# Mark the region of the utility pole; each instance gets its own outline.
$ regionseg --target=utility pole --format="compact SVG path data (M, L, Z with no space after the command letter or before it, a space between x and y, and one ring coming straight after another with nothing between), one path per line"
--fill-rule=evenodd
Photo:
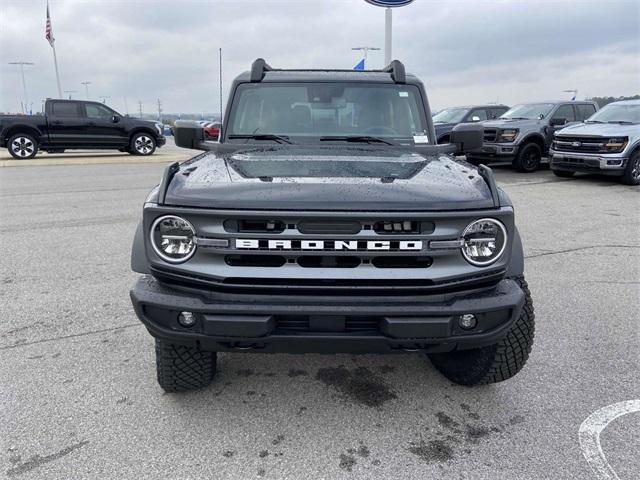
M88 85L92 84L90 83L92 82L86 81L80 83L85 86L86 95L86 99L89 100L89 90Z
M157 101L158 113L158 122L162 122L162 106L161 101L158 97Z
M378 47L374 47L364 46L362 47L353 47L350 49L354 50L363 51L363 56L365 64L365 69L366 67L366 63L368 51L377 51L382 50Z
M102 99L102 103L105 104L106 104L106 100L111 98L109 97L111 96L100 96L98 97Z
M143 119L142 118L142 105L143 105L141 100L138 101L139 111L139 118Z
M18 65L20 66L23 88L24 96L23 113L27 113L26 111L28 103L28 95L26 85L24 70L24 66L29 65L31 66L35 64L31 62L19 61L14 62L9 62L10 65Z
M78 92L75 90L64 90L64 93L67 94L68 94L68 99L71 100L72 98L72 94Z

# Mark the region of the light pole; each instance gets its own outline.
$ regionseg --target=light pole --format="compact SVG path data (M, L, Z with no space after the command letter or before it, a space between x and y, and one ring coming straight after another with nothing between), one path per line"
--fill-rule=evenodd
M34 63L30 62L21 61L18 61L14 62L9 62L10 65L20 65L22 81L24 94L24 102L23 113L27 113L26 111L28 103L28 97L25 78L24 70L24 66L27 65L34 65Z
M578 89L569 89L567 90L563 90L563 92L569 93L573 93L573 95L572 100L576 100Z
M374 47L365 46L361 47L353 47L351 48L352 50L363 51L363 55L365 66L366 68L366 62L368 51L377 51L382 50L378 47Z
M103 104L106 104L106 100L111 98L109 97L111 96L99 96L100 100L101 99Z
M64 93L67 94L68 94L68 99L71 100L72 98L72 94L78 92L75 90L64 90Z
M92 82L86 81L80 83L85 86L86 95L86 99L89 100L89 90L88 85L92 84L90 83Z

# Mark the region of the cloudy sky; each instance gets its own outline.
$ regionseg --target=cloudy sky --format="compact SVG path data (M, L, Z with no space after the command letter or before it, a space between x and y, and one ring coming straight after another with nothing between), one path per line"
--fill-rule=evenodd
M166 112L218 111L218 47L223 49L223 82L225 86L257 57L264 57L272 66L315 68L321 67L352 68L359 60L359 53L350 49L359 45L384 47L384 10L359 0L199 0L50 0L51 12L63 90L77 90L73 97L85 98L84 81L89 81L90 97L109 96L107 103L124 113L126 100L130 112L136 112L141 99L145 113L153 110L159 97ZM399 59L425 82L433 109L492 100L512 104L521 101L571 97L561 90L578 88L578 97L640 94L640 3L636 0L415 0L411 5L394 10L393 57ZM57 96L51 48L44 37L46 0L1 0L0 5L0 111L19 111L23 93L19 68L6 63L18 60L35 62L34 66L25 67L28 94L36 109L43 98ZM367 68L382 68L383 51L370 53Z

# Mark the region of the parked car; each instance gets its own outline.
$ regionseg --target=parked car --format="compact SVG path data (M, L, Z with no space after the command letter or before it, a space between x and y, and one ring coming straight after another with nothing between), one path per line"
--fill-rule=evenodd
M624 184L631 185L640 185L640 100L628 100L608 104L581 124L571 125L557 132L550 151L551 159L551 167L555 175L562 177L571 177L576 172L596 173L619 177Z
M166 144L162 124L155 122L142 120L122 115L102 103L86 101L49 99L45 102L45 114L30 116L0 116L0 148L6 147L11 155L17 159L31 159L41 150L51 153L59 153L68 149L115 149L137 155L152 155L156 148Z
M222 126L220 122L209 122L203 126L203 130L205 135L205 138L212 141L218 141L220 134Z
M486 105L476 105L448 108L437 113L433 118L437 141L439 143L449 143L449 134L455 125L461 123L474 122L478 122L497 119L509 109L507 105L488 104Z
M515 170L526 173L536 171L540 166L543 157L547 156L555 132L574 122L581 122L597 111L598 107L596 103L587 101L551 101L520 104L513 107L497 120L484 122L484 142L482 148L467 155L468 159L474 163L511 162Z
M483 165L477 169L454 156L482 145L482 126L461 123L451 131L451 144L437 146L424 85L397 61L380 71L272 70L261 58L233 81L220 143L206 141L202 127L196 122L175 122L176 145L208 151L182 163L168 165L159 185L148 195L134 240L131 263L133 270L143 275L129 293L136 313L156 341L157 380L166 392L182 391L207 386L215 376L217 352L314 352L389 353L409 350L427 353L435 367L454 383L474 385L503 381L515 375L526 363L534 337L533 303L524 276L523 247L515 224L513 205L506 193L497 187L491 170Z

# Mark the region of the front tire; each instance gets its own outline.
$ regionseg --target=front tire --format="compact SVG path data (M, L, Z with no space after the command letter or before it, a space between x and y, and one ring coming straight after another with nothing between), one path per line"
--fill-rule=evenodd
M130 147L130 153L136 155L146 156L151 155L155 152L156 148L156 142L154 137L150 134L142 132L144 133L138 133L133 136L131 140Z
M500 382L512 377L518 373L526 363L533 344L535 325L535 317L532 299L527 283L523 276L513 277L525 294L525 303L518 318L502 340L495 344L480 348L442 353L428 354L432 364L447 378L454 383L470 386Z
M522 173L532 173L539 169L542 157L542 151L539 145L535 143L528 143L522 146L522 147L514 159L512 165L515 170Z
M155 343L157 379L161 388L167 392L181 392L203 388L210 384L215 374L217 357L216 352L203 351L195 347L173 344L156 338Z
M640 151L634 153L628 161L623 175L621 179L622 183L628 185L640 185Z
M10 137L7 146L9 152L15 159L22 160L30 159L35 157L38 151L39 147L38 143L33 136L26 134L17 134Z

